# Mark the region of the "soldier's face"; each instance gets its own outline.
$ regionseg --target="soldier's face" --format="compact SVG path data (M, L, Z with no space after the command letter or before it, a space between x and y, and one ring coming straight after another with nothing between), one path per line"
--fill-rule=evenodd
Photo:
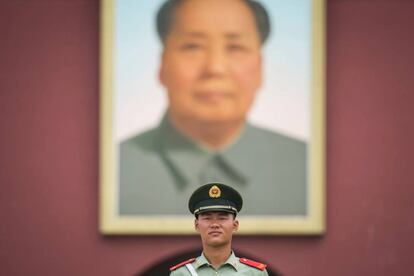
M177 8L170 34L166 37L160 72L160 81L165 86L168 93L170 114L179 119L194 119L204 123L218 123L244 119L254 100L256 92L261 84L261 48L259 35L256 28L254 16L247 6L241 0L186 0Z
M232 235L238 230L239 222L235 219L233 214L225 212L207 212L199 215L195 222L195 228L200 235L202 240L203 244L212 247L219 247L231 243Z

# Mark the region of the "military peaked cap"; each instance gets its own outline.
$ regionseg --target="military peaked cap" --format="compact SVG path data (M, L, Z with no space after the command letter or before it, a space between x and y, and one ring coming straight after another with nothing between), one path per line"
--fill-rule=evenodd
M241 210L243 202L241 195L236 190L229 186L219 183L210 183L202 186L195 190L191 196L188 203L189 209L192 214L197 215L203 212L212 211L221 211L230 212L236 214Z

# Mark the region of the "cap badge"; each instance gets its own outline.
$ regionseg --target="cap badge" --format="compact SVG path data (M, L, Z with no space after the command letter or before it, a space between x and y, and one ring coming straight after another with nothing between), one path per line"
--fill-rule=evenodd
M219 198L221 195L221 190L215 185L211 187L209 191L209 196L212 198Z

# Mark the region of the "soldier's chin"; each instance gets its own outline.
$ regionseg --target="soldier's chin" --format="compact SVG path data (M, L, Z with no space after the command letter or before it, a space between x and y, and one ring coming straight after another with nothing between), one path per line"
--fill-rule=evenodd
M218 248L223 246L227 244L228 243L222 240L223 239L217 240L213 240L215 239L209 241L209 246L213 247L217 247Z

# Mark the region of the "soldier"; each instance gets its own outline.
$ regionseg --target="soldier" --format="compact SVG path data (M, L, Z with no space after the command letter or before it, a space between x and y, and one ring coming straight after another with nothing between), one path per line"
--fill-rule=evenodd
M232 236L238 230L239 222L236 218L237 214L241 210L243 202L241 195L234 189L221 183L211 183L202 186L195 190L191 196L188 204L190 212L195 215L195 230L200 234L203 250L201 256L187 260L170 268L171 272L170 276L182 276L189 275L193 276L222 275L268 275L266 268L267 265L244 258L237 258L231 248Z

